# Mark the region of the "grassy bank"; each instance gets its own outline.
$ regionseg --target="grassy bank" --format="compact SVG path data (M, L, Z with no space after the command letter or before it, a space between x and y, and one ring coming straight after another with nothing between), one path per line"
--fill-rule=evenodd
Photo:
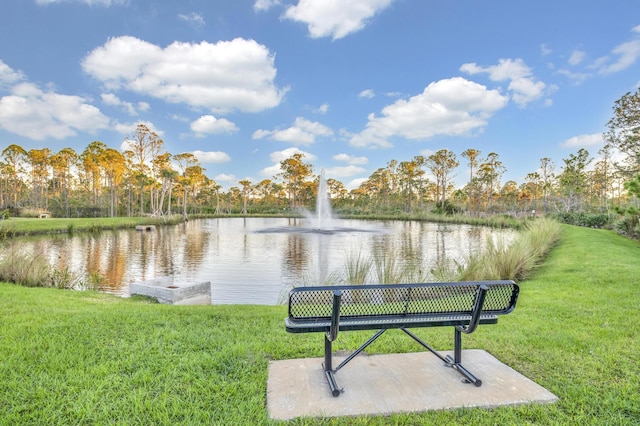
M180 223L183 220L181 215L174 215L168 218L156 217L126 217L104 218L48 218L44 219L30 218L12 218L0 221L0 238L24 235L49 234L81 232L92 231L99 231L103 229L113 229L132 228L138 225L159 225Z
M265 406L268 361L322 355L322 335L287 335L283 323L287 307L241 306L170 306L153 304L141 299L123 299L99 293L26 288L0 283L0 424L278 424L269 420ZM471 409L395 415L387 417L325 419L321 424L427 424L501 425L542 424L627 425L640 423L640 357L639 353L640 245L607 231L565 226L559 242L529 280L521 283L521 296L515 312L500 319L498 326L482 327L471 336L465 336L464 348L482 348L559 396L559 402L551 405L526 405L489 410ZM421 349L399 332L379 340L366 350L371 353L412 352ZM416 331L440 350L451 350L450 329ZM356 347L369 333L345 333L337 340L336 350ZM300 419L291 424L319 424L318 419Z

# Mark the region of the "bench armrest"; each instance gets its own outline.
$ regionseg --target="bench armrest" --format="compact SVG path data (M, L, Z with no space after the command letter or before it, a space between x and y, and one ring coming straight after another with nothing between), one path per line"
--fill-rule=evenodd
M467 326L457 326L457 329L466 334L470 334L474 332L478 325L482 311L487 292L489 289L487 285L482 284L478 286L473 306L473 309L471 319Z
M333 301L331 321L330 329L327 335L327 339L332 342L337 339L339 329L340 311L342 292L341 290L337 290L333 292Z

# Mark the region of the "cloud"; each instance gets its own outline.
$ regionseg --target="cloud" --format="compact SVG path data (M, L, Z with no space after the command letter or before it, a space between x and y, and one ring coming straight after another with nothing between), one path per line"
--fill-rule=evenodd
M204 19L200 13L192 12L189 14L179 14L178 17L181 20L187 23L194 28L198 29L202 27L206 24L205 23Z
M483 129L487 123L487 119L507 104L507 99L496 90L489 90L484 86L459 77L441 80L428 85L422 93L405 100L399 100L383 108L381 117L370 114L366 128L358 134L351 136L350 145L357 147L388 147L392 146L388 139L395 136L413 140L424 140L438 135L459 136L470 135Z
M327 168L325 168L325 175L334 178L342 178L349 177L367 172L363 167L359 167L354 165L350 165L348 166L342 166Z
M324 103L317 108L316 112L320 114L325 114L328 112L329 108L329 104L328 103Z
M156 133L160 137L164 136L164 131L158 129L152 122L139 120L139 121L128 123L118 123L113 127L116 131L124 135L129 136L133 135L136 131L138 124L143 124L152 132ZM125 139L121 148L125 150L122 146L129 146L126 144L128 143ZM130 149L127 147L126 149Z
M230 162L231 160L230 156L224 152L214 151L205 152L205 151L196 150L192 154L202 163L221 163Z
M604 144L602 134L583 134L568 139L560 144L562 148L581 148L600 145Z
M527 66L523 60L519 59L501 59L497 65L485 67L480 66L475 63L466 63L461 66L460 70L471 75L482 73L486 73L492 81L510 81L508 89L513 92L512 99L523 108L527 104L540 98L553 89L540 81L536 81L532 74L531 69Z
M359 157L355 157L347 154L341 153L343 154L338 154L333 156L332 158L337 161L348 163L348 164L353 165L367 164L368 162L368 158L363 156Z
M609 74L621 71L634 64L640 56L640 39L632 40L619 45L612 50L612 53L618 58L612 63L610 63L601 67L600 72L602 74ZM603 62L609 62L608 60Z
M108 89L115 91L123 89L161 99L171 103L183 103L195 108L205 108L219 113L237 110L248 112L259 112L279 105L287 89L278 89L274 83L275 76L274 57L266 47L254 41L239 38L214 44L204 41L198 44L175 42L164 48L131 36L114 37L89 53L82 61L82 67L85 72L105 84Z
M138 110L143 111L147 111L150 107L149 103L143 102L138 102L135 106L133 103L121 100L116 95L111 93L101 94L102 102L106 105L119 107L126 111L129 115L134 116L138 115Z
M109 126L109 119L94 106L89 104L86 99L78 96L73 96L44 91L32 83L23 82L11 88L11 94L0 98L0 127L9 132L35 140L43 140L48 138L61 139L76 135L78 131L93 133ZM5 69L3 75L13 75Z
M280 166L280 162L290 158L295 154L301 154L304 156L303 161L307 162L311 162L317 159L317 157L309 152L303 151L296 147L292 147L284 150L272 152L269 157L274 164L261 170L260 173L261 176L269 177L273 177L282 172Z
M269 9L280 4L280 0L256 0L253 7L255 12L261 12L269 10Z
M203 137L207 134L232 133L238 130L238 129L234 123L224 118L217 118L212 115L205 115L192 122L190 126L191 130L195 132L197 137Z
M334 41L363 29L369 19L389 6L395 0L351 0L347 1L327 0L299 0L298 4L289 6L284 13L284 18L307 24L309 33L312 38L318 38L331 36Z
M375 92L371 89L366 89L362 91L358 94L359 99L360 98L365 98L370 99L375 97Z
M297 117L293 125L288 128L280 130L268 130L260 129L255 131L252 136L253 139L269 138L270 139L284 142L288 142L294 145L310 145L314 143L317 136L331 136L334 131L320 123L311 121L301 117Z
M0 88L9 86L18 82L25 80L26 78L22 72L14 70L1 60L0 61Z
M575 50L571 53L571 55L569 59L569 64L574 66L580 64L584 59L586 55L585 51Z
M231 174L220 174L216 176L215 175L214 180L219 183L222 182L232 183L237 182L237 179L235 175Z

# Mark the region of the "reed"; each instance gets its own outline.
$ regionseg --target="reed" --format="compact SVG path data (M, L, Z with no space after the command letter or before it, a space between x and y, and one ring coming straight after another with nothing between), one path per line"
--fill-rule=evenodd
M427 269L421 259L404 259L393 249L378 249L367 258L360 252L348 254L344 266L333 272L321 283L317 281L313 285L345 283L350 284L372 284L411 283L433 281L471 281L501 279L523 280L542 261L547 253L557 243L562 226L556 221L549 219L539 219L527 223L512 243L488 237L486 251L470 256L463 262L445 259L432 269Z

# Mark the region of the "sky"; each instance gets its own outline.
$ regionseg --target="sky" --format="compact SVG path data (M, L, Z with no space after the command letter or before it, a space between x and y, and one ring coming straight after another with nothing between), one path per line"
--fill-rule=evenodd
M640 87L640 3L636 0L541 0L535 1L407 0L2 0L0 7L0 151L15 143L27 150L48 148L55 152L70 146L80 154L93 140L122 151L140 122L159 134L169 154L194 153L206 170L205 174L226 189L245 179L255 184L278 175L280 161L303 152L304 161L352 189L392 160L407 161L445 149L455 152L460 162L454 181L463 186L468 176L467 161L459 154L470 148L481 150L480 158L496 152L506 169L502 179L523 183L526 175L539 169L541 158L551 158L560 172L563 160L583 147L596 159L616 99Z

